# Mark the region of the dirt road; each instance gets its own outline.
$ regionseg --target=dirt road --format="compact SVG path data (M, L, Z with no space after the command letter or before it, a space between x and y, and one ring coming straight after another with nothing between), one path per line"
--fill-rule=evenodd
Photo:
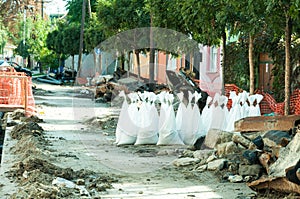
M211 172L201 172L193 170L193 166L179 167L172 166L172 161L180 156L187 146L155 146L151 145L139 146L116 146L114 133L115 127L115 121L120 110L107 104L96 103L90 99L82 97L85 93L77 91L85 89L59 86L37 85L38 90L35 94L36 105L39 118L45 121L39 125L45 130L45 137L49 142L47 150L51 157L49 161L58 166L64 168L70 167L74 170L86 169L101 173L107 176L117 179L117 181L112 183L113 188L101 192L101 198L187 198L252 198L255 194L243 183L235 183L221 182L217 175ZM4 190L9 190L9 185L2 183L0 198L6 198ZM91 118L103 118L96 122Z

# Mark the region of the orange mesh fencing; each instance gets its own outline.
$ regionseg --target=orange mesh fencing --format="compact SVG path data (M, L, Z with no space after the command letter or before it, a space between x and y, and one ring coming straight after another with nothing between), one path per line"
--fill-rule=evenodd
M0 109L7 110L13 110L19 108L20 108L24 109L27 116L29 116L35 114L35 104L33 95L32 90L32 84L31 77L27 77L25 73L21 72L16 72L11 70L7 71L0 71Z
M242 89L238 87L234 84L225 84L225 95L228 99L227 106L228 110L230 110L232 106L232 99L229 99L230 91L235 91L236 93L237 94L244 91L242 90L244 89Z
M257 90L256 93L262 94L264 98L263 99L259 104L262 116L264 114L268 114L273 112L279 115L284 115L284 102L276 102L276 101L273 97L273 96L268 93L262 92L264 91ZM290 114L300 115L300 90L296 88L293 92L290 99ZM243 90L233 84L226 84L225 87L225 94L228 98L229 96L229 92L232 91L236 91L237 94L243 91ZM227 107L230 110L232 103L231 99L228 99Z

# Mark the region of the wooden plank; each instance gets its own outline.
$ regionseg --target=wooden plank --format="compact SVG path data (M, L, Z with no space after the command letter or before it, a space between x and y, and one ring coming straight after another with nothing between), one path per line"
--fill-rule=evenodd
M292 128L294 127L295 121L300 120L300 115L291 115L287 116L266 116L252 117L244 118L236 122L235 123L235 131L238 132L253 132L275 130L288 131Z

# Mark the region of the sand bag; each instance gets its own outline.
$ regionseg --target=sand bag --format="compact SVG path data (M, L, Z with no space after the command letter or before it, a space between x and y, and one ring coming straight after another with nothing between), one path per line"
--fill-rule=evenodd
M173 105L174 96L171 94L165 94L163 100L162 98L162 103L159 120L159 139L157 145L182 145L184 144L178 134L176 127L176 120Z
M198 105L196 102L201 98L201 93L195 92L194 95L194 100L195 102L192 111L192 130L193 134L191 135L194 136L189 139L191 139L191 143L194 144L199 137L205 136L205 131L200 112Z
M235 131L234 130L234 124L237 120L241 119L241 115L242 115L241 111L241 107L240 102L241 95L236 95L235 91L230 91L230 94L229 99L232 99L232 107L229 112L228 117L228 123L226 129L226 131L231 132Z
M182 125L184 114L185 116L186 108L187 108L183 102L184 95L183 92L181 92L177 94L178 100L179 98L180 103L178 107L175 120L176 122L176 128L179 135L179 137L182 133Z
M117 125L116 132L116 139L117 145L124 145L133 144L136 142L137 132L139 127L138 127L136 120L136 114L138 114L137 103L136 105L137 95L133 94L127 96L131 99L131 103L129 106L127 102L124 104L124 108L123 110L123 105L121 111Z
M263 98L264 97L260 94L254 94L256 95L252 95L248 97L248 100L250 104L249 108L248 117L260 116L261 114L259 104ZM256 100L256 104L254 107L254 103Z
M202 128L205 134L206 135L210 128L212 120L212 118L211 105L210 105L212 101L212 97L208 96L206 101L206 105L203 110L201 115L201 119L203 124L203 128Z
M180 135L181 138L184 143L184 144L189 145L193 145L194 137L193 126L193 117L192 119L193 112L192 103L193 95L189 90L188 92L188 103L186 111L183 117L182 126L182 131Z
M139 128L135 145L152 144L157 144L158 138L158 113L156 108L154 104L154 100L153 95L150 95L149 92L144 92L146 93L140 94L140 98L142 99L141 106L139 111L140 113L139 117L141 118L140 128Z

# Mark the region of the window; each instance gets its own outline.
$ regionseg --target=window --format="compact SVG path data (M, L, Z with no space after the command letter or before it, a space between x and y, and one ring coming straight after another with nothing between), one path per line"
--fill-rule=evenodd
M210 63L209 72L214 73L218 72L217 71L217 65L218 49L215 47L211 47L210 50Z

